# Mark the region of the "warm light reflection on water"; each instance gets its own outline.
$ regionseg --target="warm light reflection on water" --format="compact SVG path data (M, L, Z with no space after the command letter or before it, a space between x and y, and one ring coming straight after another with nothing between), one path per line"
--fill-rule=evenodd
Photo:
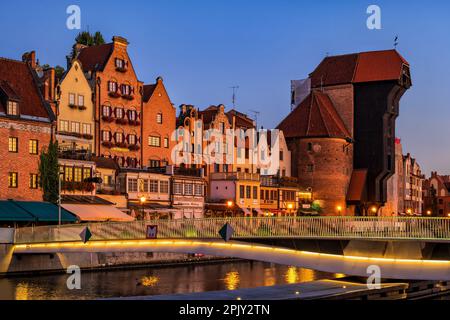
M240 277L239 272L235 271L231 271L226 274L224 281L228 290L234 290L238 288L240 281Z
M336 275L299 268L260 262L248 261L237 261L227 263L178 266L174 267L146 268L97 272L81 272L81 290L67 290L66 282L69 275L65 274L47 275L30 277L0 278L0 299L13 300L68 299L72 300L81 299L92 299L127 296L162 295L168 294L198 292L221 290L232 290L243 288L289 284L310 281L327 278L335 278Z

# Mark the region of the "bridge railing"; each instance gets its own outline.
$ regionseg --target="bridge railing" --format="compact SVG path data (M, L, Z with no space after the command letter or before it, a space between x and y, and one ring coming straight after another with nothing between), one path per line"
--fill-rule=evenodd
M85 227L89 227L92 236L91 240L120 240L145 239L148 225L158 225L157 238L162 239L187 239L191 238L204 239L219 239L219 231L225 223L229 223L234 230L233 239L256 238L294 238L317 239L352 239L435 240L450 240L450 219L444 218L416 218L394 217L263 217L259 218L251 217L239 217L235 218L216 218L144 221L95 223L55 226L30 227L17 229L15 235L15 244L51 242L80 241L80 234Z

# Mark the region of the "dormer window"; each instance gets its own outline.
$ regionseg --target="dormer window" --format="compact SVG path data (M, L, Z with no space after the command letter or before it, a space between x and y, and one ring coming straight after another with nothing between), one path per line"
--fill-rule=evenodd
M19 115L18 110L18 103L14 101L8 101L7 106L7 113L8 115L17 116Z

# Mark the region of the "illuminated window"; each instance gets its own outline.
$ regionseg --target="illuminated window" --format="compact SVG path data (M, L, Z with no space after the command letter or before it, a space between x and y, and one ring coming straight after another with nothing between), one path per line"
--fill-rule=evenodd
M64 170L64 177L65 181L69 181L67 182L73 181L73 168L71 167L65 167Z
M92 131L91 130L91 124L89 124L83 123L82 126L82 133L84 134L88 134L90 135Z
M10 115L18 115L18 103L13 101L8 101L7 106L7 114Z
M36 174L30 174L29 188L32 189L38 189L38 175Z
M39 154L38 153L38 140L31 139L30 141L29 139L29 153L35 155Z
M17 188L18 186L18 173L16 172L9 172L8 178L8 187L11 188Z
M148 141L149 146L160 147L161 145L161 138L156 136L149 136Z
M131 133L128 137L128 140L129 144L134 145L136 144L136 135L132 134Z
M121 133L115 133L115 139L116 143L122 143L123 141L123 134Z
M16 137L9 137L8 144L8 151L13 153L17 153L18 151L18 138Z
M164 138L164 146L165 148L169 148L169 138L165 137L167 138Z
M128 192L137 192L138 190L138 183L137 179L130 179L132 178L128 179Z
M74 181L77 182L81 182L82 180L82 168L76 167L74 169Z
M86 179L91 178L91 168L83 168L83 182Z

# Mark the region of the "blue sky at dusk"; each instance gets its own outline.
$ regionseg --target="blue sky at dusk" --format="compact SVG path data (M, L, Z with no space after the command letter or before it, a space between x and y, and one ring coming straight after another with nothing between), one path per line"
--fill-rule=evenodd
M450 4L446 1L309 1L194 0L107 1L2 1L0 5L0 27L1 33L0 56L19 59L24 51L36 50L40 62L65 66L65 56L70 50L78 31L66 29L67 6L74 4L81 6L82 30L102 31L108 42L114 34L124 36L130 43L129 52L140 79L146 83L153 82L158 75L163 77L173 103L177 106L183 103L194 104L202 109L212 104L223 103L231 108L231 86L238 85L237 109L250 114L249 110L260 110L259 124L267 128L276 126L290 110L290 80L305 78L326 55L392 48L395 35L399 36L398 50L411 64L413 86L401 100L400 116L397 123L397 135L402 139L404 152L410 152L419 162L427 175L433 170L450 174L450 76ZM369 30L366 26L366 9L371 3L381 6L382 30Z

